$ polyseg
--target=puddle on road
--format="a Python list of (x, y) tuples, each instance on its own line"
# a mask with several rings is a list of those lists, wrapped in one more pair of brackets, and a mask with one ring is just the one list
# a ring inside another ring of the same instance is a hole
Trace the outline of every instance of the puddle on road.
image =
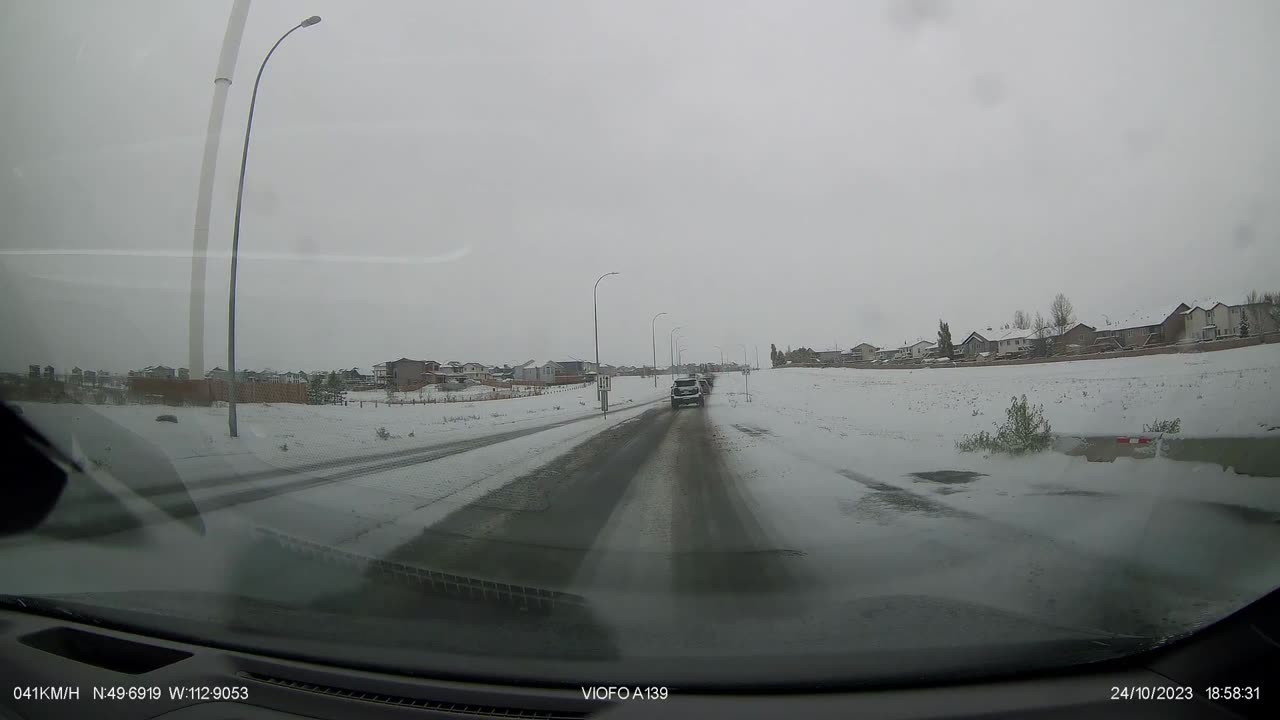
[(1204, 502), (1203, 504), (1230, 515), (1234, 518), (1247, 523), (1262, 524), (1280, 524), (1280, 513), (1247, 506), (1217, 502)]
[(839, 474), (863, 485), (874, 492), (855, 501), (844, 499), (839, 501), (838, 506), (844, 515), (860, 519), (867, 519), (886, 525), (906, 513), (937, 518), (962, 518), (973, 517), (967, 513), (904, 489), (878, 481), (851, 470), (839, 470)]
[(774, 435), (770, 431), (760, 428), (739, 424), (735, 424), (731, 426), (744, 433), (753, 437), (770, 436)]
[(947, 470), (938, 470), (940, 471), (917, 472), (908, 474), (920, 480), (948, 484), (969, 483), (979, 477), (985, 477), (986, 474), (969, 471)]
[(1112, 494), (1099, 491), (1084, 490), (1076, 489), (1062, 489), (1028, 494), (1054, 496), (1069, 496), (1092, 497), (1103, 497), (1112, 495)]

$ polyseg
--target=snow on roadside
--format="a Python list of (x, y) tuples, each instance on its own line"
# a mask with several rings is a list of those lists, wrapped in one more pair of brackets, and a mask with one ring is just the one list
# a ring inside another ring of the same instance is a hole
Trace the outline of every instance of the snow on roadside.
[[(193, 407), (173, 408), (151, 405), (103, 406), (79, 406), (81, 411), (96, 413), (151, 442), (175, 461), (218, 456), (233, 460), (248, 455), (248, 459), (283, 469), (330, 459), (423, 447), (443, 442), (461, 440), (599, 414), (594, 386), (527, 397), (485, 401), (390, 406), (380, 403), (317, 406), (267, 403), (241, 404), (237, 408), (239, 439), (229, 438), (226, 407)], [(655, 389), (650, 378), (622, 377), (613, 379), (610, 406), (619, 410), (667, 396), (665, 382)], [(156, 416), (163, 413), (177, 416), (177, 424), (155, 422)], [(64, 434), (67, 428), (45, 428), (54, 438)], [(385, 428), (387, 439), (378, 438), (379, 428)]]
[(1182, 418), (1182, 435), (1255, 435), (1280, 425), (1280, 343), (1222, 351), (997, 367), (890, 370), (788, 368), (760, 372), (750, 376), (755, 404), (806, 425), (859, 434), (957, 437), (1003, 421), (1012, 396), (1026, 395), (1031, 404), (1042, 404), (1055, 433), (1120, 434), (1141, 432), (1143, 425), (1157, 419)]

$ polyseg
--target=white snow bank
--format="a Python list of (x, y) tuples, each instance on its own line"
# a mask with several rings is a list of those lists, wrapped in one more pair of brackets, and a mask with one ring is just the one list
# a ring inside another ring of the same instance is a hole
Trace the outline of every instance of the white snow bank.
[[(458, 402), (414, 405), (360, 404), (314, 406), (295, 404), (239, 404), (237, 411), (240, 438), (229, 438), (226, 407), (196, 407), (172, 408), (150, 405), (116, 406), (82, 406), (81, 411), (97, 413), (154, 444), (174, 461), (213, 456), (230, 458), (247, 455), (252, 460), (285, 469), (328, 459), (400, 450), (458, 440), (600, 414), (595, 387), (567, 389), (536, 396), (478, 402)], [(668, 391), (663, 380), (655, 390), (652, 379), (627, 377), (614, 379), (610, 396), (611, 409), (619, 410), (665, 397)], [(69, 427), (41, 427), (54, 440), (68, 436)], [(33, 412), (30, 416), (37, 425), (47, 424), (42, 418), (53, 417), (57, 423), (64, 415)], [(179, 423), (157, 423), (154, 418), (162, 412), (176, 415)], [(384, 428), (389, 438), (379, 439), (378, 430)]]
[(789, 368), (765, 371), (750, 376), (756, 409), (769, 409), (806, 426), (826, 426), (835, 431), (868, 435), (922, 434), (953, 438), (1003, 422), (1011, 397), (1025, 394), (1032, 404), (1041, 404), (1054, 432), (1072, 434), (1134, 433), (1155, 419), (1181, 418), (1183, 435), (1254, 435), (1280, 425), (1280, 343), (1222, 351), (997, 367), (890, 370)]

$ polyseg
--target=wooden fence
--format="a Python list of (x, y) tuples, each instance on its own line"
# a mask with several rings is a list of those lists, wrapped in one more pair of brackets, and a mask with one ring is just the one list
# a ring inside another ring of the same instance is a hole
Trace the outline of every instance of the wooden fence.
[[(131, 402), (173, 405), (195, 405), (206, 406), (215, 401), (227, 401), (229, 396), (228, 382), (221, 380), (191, 380), (133, 377), (128, 379), (128, 397)], [(237, 383), (237, 401), (243, 403), (307, 403), (307, 386), (303, 384), (279, 383), (252, 383)]]

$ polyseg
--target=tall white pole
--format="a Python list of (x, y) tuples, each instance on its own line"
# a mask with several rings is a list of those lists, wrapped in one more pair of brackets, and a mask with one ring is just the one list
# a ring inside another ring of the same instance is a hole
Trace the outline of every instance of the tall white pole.
[(204, 308), (208, 241), (213, 187), (221, 129), (229, 90), (249, 9), (250, 0), (234, 0), (214, 78), (214, 89), (199, 180), (193, 241), (189, 310), (189, 372), (192, 379), (204, 378)]

